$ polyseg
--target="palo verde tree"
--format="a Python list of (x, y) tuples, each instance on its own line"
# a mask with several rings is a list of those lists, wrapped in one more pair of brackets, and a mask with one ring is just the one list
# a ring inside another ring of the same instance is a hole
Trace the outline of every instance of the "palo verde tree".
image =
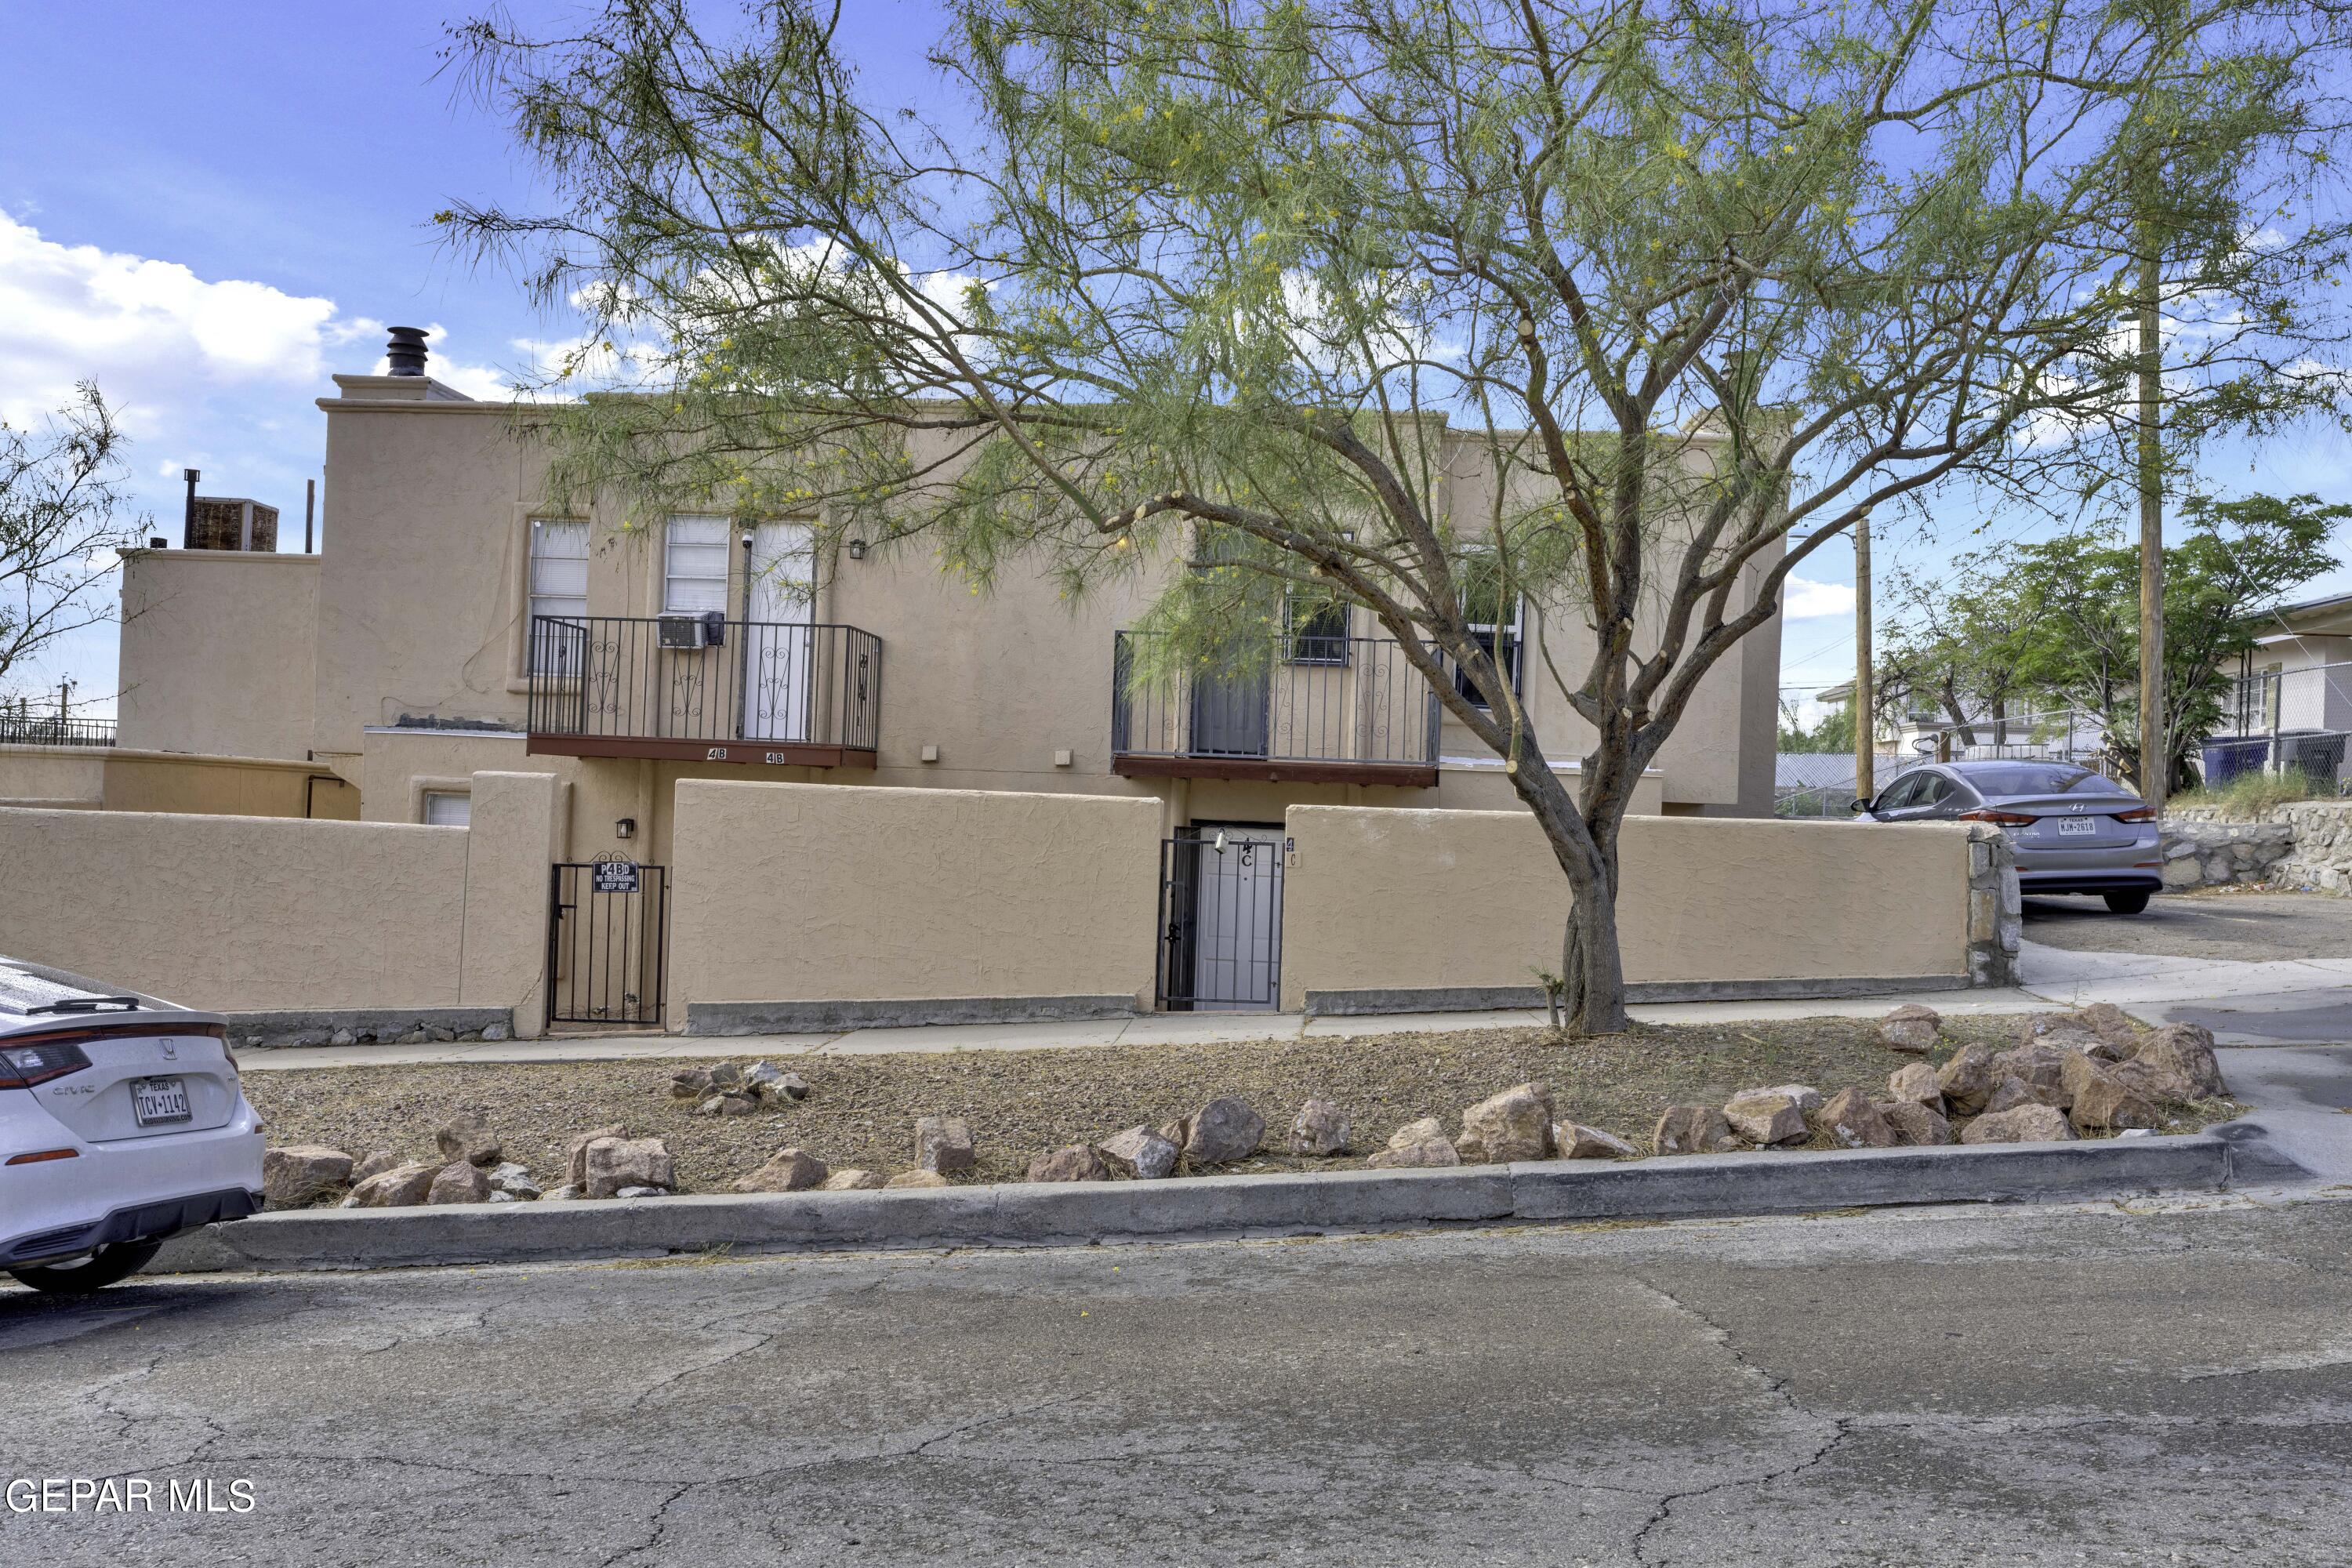
[[(2044, 0), (950, 0), (935, 100), (870, 101), (810, 0), (766, 0), (724, 28), (699, 29), (683, 0), (609, 0), (587, 27), (535, 38), (491, 18), (456, 30), (452, 56), (544, 169), (549, 211), (459, 206), (441, 217), (454, 244), (521, 266), (543, 297), (588, 312), (582, 373), (614, 345), (635, 350), (635, 396), (587, 397), (554, 416), (557, 484), (643, 505), (814, 510), (827, 539), (916, 540), (980, 583), (1018, 558), (1084, 592), (1114, 577), (1152, 583), (1161, 678), (1221, 656), (1299, 600), (1369, 616), (1466, 731), (1500, 758), (1574, 891), (1563, 966), (1572, 1025), (1615, 1031), (1625, 1020), (1616, 918), (1621, 828), (1636, 784), (1726, 655), (1774, 616), (1787, 574), (1856, 520), (1969, 472), (2017, 482), (2093, 416), (2116, 401), (2107, 263), (2132, 220), (2130, 106), (2158, 80), (2255, 55), (2289, 61), (2264, 90), (2317, 101), (2336, 21), (2308, 4), (2213, 0), (2159, 53), (2133, 13)], [(1511, 601), (1534, 623), (1525, 698), (1478, 630)], [(2244, 137), (2236, 155), (2277, 163), (2301, 153), (2304, 118)], [(2235, 345), (2285, 363), (2310, 350), (2301, 331)], [(1467, 443), (1493, 479), (1459, 485), (1447, 459)]]

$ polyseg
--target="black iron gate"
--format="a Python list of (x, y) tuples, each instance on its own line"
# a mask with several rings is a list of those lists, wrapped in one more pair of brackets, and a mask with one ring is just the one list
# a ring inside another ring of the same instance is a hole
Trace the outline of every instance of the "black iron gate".
[(1202, 826), (1163, 841), (1156, 1002), (1169, 1010), (1247, 1011), (1274, 1009), (1279, 1003), (1283, 910), (1283, 875), (1290, 843), (1276, 830)]
[(584, 863), (558, 863), (552, 867), (547, 965), (550, 1022), (659, 1026), (665, 1021), (667, 888), (666, 868), (613, 858)]

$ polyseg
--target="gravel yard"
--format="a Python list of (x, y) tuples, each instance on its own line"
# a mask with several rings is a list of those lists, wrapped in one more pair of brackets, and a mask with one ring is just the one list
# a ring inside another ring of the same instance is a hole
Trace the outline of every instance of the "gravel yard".
[[(1173, 1119), (1220, 1095), (1241, 1095), (1266, 1120), (1268, 1145), (1278, 1145), (1300, 1103), (1311, 1096), (1335, 1100), (1352, 1116), (1354, 1159), (1320, 1161), (1267, 1154), (1231, 1169), (1270, 1170), (1359, 1163), (1403, 1122), (1435, 1114), (1453, 1130), (1465, 1106), (1529, 1079), (1552, 1083), (1559, 1115), (1619, 1134), (1645, 1148), (1660, 1110), (1674, 1102), (1719, 1103), (1741, 1089), (1788, 1083), (1883, 1090), (1889, 1072), (1910, 1059), (1878, 1044), (1871, 1019), (1819, 1018), (1713, 1027), (1642, 1026), (1628, 1035), (1560, 1042), (1541, 1028), (1083, 1049), (794, 1058), (780, 1062), (809, 1079), (811, 1096), (744, 1117), (702, 1118), (667, 1091), (670, 1072), (693, 1063), (645, 1059), (563, 1064), (456, 1064), (247, 1073), (245, 1090), (268, 1120), (271, 1143), (325, 1142), (358, 1156), (380, 1149), (433, 1161), (433, 1129), (458, 1110), (481, 1112), (513, 1158), (550, 1183), (560, 1181), (567, 1140), (575, 1133), (613, 1121), (667, 1141), (681, 1191), (719, 1191), (787, 1144), (806, 1148), (832, 1164), (893, 1173), (911, 1167), (913, 1121), (923, 1113), (963, 1116), (974, 1131), (981, 1164), (959, 1180), (1020, 1180), (1033, 1153)], [(1936, 1061), (1972, 1040), (2004, 1047), (2016, 1040), (2019, 1018), (1948, 1018)]]

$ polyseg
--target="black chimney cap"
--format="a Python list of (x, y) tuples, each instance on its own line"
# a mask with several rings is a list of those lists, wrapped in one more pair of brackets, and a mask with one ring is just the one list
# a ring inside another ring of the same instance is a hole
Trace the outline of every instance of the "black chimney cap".
[(394, 376), (425, 376), (427, 353), (425, 330), (412, 327), (394, 326), (390, 328), (386, 353), (389, 363), (388, 374)]

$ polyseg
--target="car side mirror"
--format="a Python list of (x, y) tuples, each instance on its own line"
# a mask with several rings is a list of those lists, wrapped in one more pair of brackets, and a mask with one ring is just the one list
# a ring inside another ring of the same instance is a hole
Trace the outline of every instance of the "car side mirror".
[(1856, 798), (1850, 803), (1850, 809), (1857, 815), (1868, 814), (1874, 809), (1874, 801), (1864, 798)]

